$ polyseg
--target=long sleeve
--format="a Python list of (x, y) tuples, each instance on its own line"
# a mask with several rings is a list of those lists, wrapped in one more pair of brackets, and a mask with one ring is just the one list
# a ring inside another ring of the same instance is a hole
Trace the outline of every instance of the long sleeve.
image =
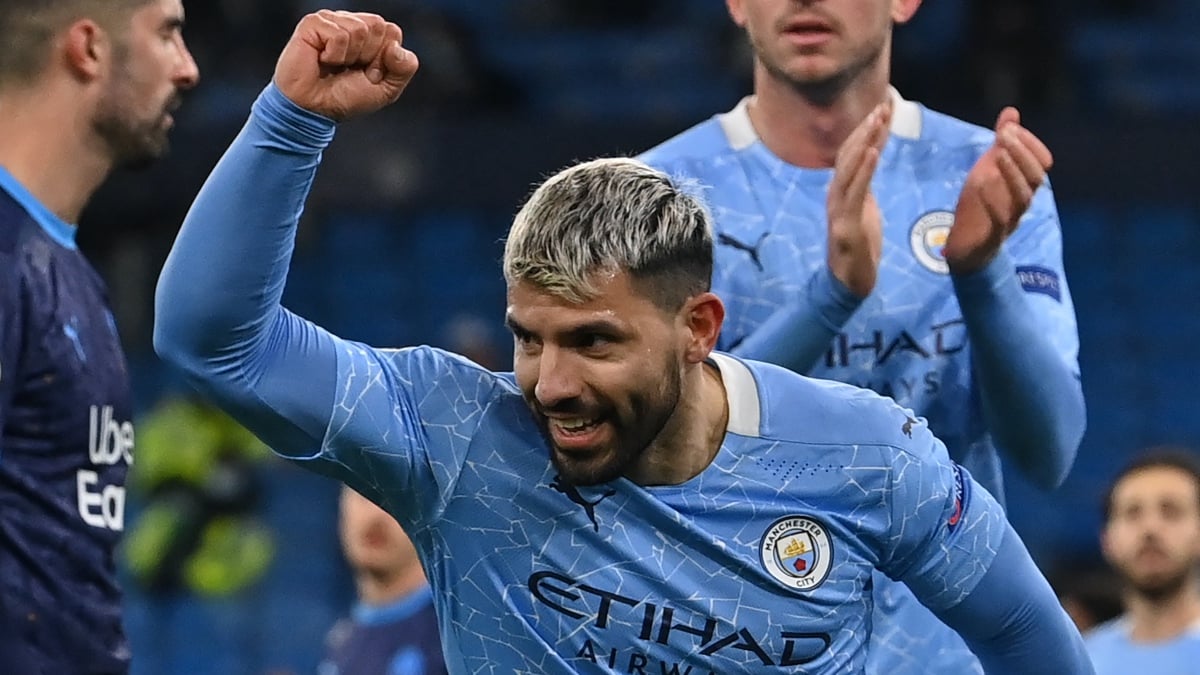
[(156, 294), (155, 347), (160, 355), (189, 374), (199, 389), (213, 397), (277, 451), (297, 457), (318, 451), (333, 405), (336, 374), (335, 339), (326, 332), (284, 310), (280, 304), (294, 243), (295, 229), (324, 148), (333, 138), (334, 122), (296, 107), (270, 84), (256, 102), (248, 122), (217, 165), (193, 203), (162, 271)]
[(800, 373), (807, 373), (829, 347), (830, 342), (862, 302), (837, 280), (826, 266), (821, 266), (811, 276), (803, 294), (775, 311), (760, 327), (730, 350), (738, 356), (775, 363)]
[(950, 461), (943, 445), (920, 420), (912, 419), (903, 451), (893, 455), (893, 478), (886, 490), (892, 509), (891, 526), (881, 548), (881, 571), (908, 586), (915, 597), (963, 637), (990, 673), (1033, 675), (1086, 675), (1092, 672), (1081, 638), (993, 495), (976, 482), (966, 469)]
[(969, 595), (951, 608), (938, 612), (939, 617), (960, 634), (980, 659), (987, 673), (1020, 673), (1024, 675), (1088, 675), (1094, 671), (1083, 640), (1016, 533), (1009, 525), (989, 569)]
[[(1077, 366), (1058, 349), (1051, 338), (1057, 328), (1051, 317), (1035, 310), (1018, 278), (1017, 266), (1004, 249), (986, 268), (970, 275), (952, 277), (971, 342), (974, 368), (987, 425), (998, 447), (1035, 483), (1050, 490), (1062, 483), (1072, 465), (1086, 425), (1085, 405)], [(1059, 273), (1051, 271), (1039, 273), (1056, 280)]]

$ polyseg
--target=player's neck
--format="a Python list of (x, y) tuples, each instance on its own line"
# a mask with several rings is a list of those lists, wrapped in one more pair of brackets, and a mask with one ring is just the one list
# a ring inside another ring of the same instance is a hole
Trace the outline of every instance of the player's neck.
[(755, 93), (747, 107), (750, 119), (758, 136), (771, 152), (787, 163), (804, 168), (828, 168), (834, 165), (838, 149), (863, 119), (890, 94), (886, 70), (867, 72), (842, 90), (827, 96), (803, 92), (791, 84), (771, 75), (760, 67), (755, 73)]
[(65, 103), (63, 97), (33, 89), (0, 95), (0, 110), (4, 110), (4, 120), (0, 127), (0, 162), (18, 182), (53, 213), (67, 223), (76, 224), (92, 195), (107, 176), (111, 168), (111, 161), (101, 150), (86, 116), (81, 110), (86, 104), (76, 101)]
[(365, 571), (357, 572), (356, 579), (359, 600), (369, 606), (383, 606), (391, 604), (428, 585), (422, 567), (415, 563), (404, 569), (381, 575)]
[(686, 378), (676, 410), (656, 439), (645, 451), (627, 477), (639, 485), (677, 485), (692, 479), (710, 465), (723, 442), (728, 422), (728, 402), (725, 388), (719, 372), (715, 366), (705, 363), (693, 368)]
[(1200, 584), (1194, 576), (1177, 592), (1165, 598), (1149, 598), (1141, 594), (1132, 593), (1127, 596), (1127, 616), (1129, 620), (1131, 641), (1139, 643), (1152, 643), (1170, 640), (1178, 637), (1200, 621)]

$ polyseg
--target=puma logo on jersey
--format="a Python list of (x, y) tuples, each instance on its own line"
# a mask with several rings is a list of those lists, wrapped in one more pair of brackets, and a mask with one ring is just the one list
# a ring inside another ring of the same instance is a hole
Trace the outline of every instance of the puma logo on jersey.
[(599, 526), (595, 514), (595, 507), (606, 498), (613, 496), (617, 492), (612, 488), (608, 488), (595, 501), (589, 501), (581, 494), (576, 486), (556, 475), (554, 480), (550, 483), (550, 487), (566, 496), (572, 502), (583, 508), (587, 516), (592, 523), (595, 531), (599, 532)]
[(759, 250), (769, 233), (764, 233), (760, 235), (756, 243), (752, 245), (743, 242), (725, 233), (718, 233), (716, 242), (720, 245), (728, 246), (747, 253), (753, 263), (759, 271), (764, 271), (764, 267), (761, 261)]
[(82, 344), (76, 325), (76, 320), (73, 316), (70, 323), (63, 324), (62, 329), (64, 335), (71, 342), (78, 357), (81, 362), (87, 362), (87, 356)]

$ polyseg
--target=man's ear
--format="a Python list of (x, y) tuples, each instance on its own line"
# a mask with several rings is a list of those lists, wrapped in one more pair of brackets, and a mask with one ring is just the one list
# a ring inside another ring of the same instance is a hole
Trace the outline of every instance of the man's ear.
[(92, 19), (80, 19), (71, 24), (64, 32), (61, 39), (61, 56), (65, 65), (74, 77), (83, 82), (91, 81), (102, 77), (105, 73), (112, 55), (113, 45), (107, 32)]
[(903, 24), (908, 22), (920, 7), (922, 0), (892, 0), (891, 17), (895, 24)]
[(725, 317), (725, 309), (721, 300), (713, 292), (704, 292), (689, 299), (681, 310), (681, 315), (687, 329), (685, 349), (685, 357), (689, 363), (702, 363), (715, 348)]
[(1099, 540), (1102, 556), (1107, 560), (1111, 560), (1112, 558), (1110, 547), (1111, 545), (1111, 539), (1108, 530), (1108, 526), (1106, 525), (1101, 528)]
[(740, 27), (744, 27), (746, 21), (741, 0), (726, 0), (727, 9), (731, 18), (736, 25)]

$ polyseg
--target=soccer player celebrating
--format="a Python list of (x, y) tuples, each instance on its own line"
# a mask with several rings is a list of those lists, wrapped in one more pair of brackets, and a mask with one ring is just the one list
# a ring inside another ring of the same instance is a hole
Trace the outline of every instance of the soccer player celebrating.
[(1106, 496), (1102, 542), (1103, 555), (1123, 579), (1126, 614), (1091, 631), (1086, 642), (1098, 675), (1125, 673), (1133, 663), (1142, 672), (1164, 675), (1195, 673), (1200, 665), (1200, 461), (1193, 451), (1160, 447), (1141, 454), (1118, 475)]
[[(207, 180), (183, 225), (158, 283), (155, 337), (156, 349), (276, 450), (310, 469), (338, 478), (394, 515), (413, 539), (433, 589), (449, 672), (520, 672), (864, 673), (872, 575), (878, 569), (908, 584), (922, 601), (963, 634), (998, 673), (1091, 673), (1081, 639), (994, 499), (950, 459), (926, 425), (876, 393), (713, 352), (725, 312), (721, 300), (709, 290), (714, 246), (707, 211), (665, 175), (629, 158), (597, 160), (568, 168), (543, 183), (520, 210), (510, 231), (503, 260), (516, 372), (498, 374), (451, 353), (432, 348), (380, 349), (342, 340), (279, 306), (299, 215), (336, 122), (391, 104), (417, 70), (417, 58), (400, 46), (401, 29), (373, 15), (323, 11), (301, 19), (248, 123)], [(868, 180), (856, 166), (852, 183)]]
[[(1072, 463), (1086, 423), (1078, 372), (1076, 323), (1061, 260), (1061, 237), (1054, 200), (1045, 178), (1052, 155), (1022, 124), (1015, 108), (1002, 110), (992, 132), (905, 101), (889, 84), (892, 30), (916, 13), (921, 0), (726, 0), (733, 20), (745, 30), (755, 54), (753, 93), (728, 112), (701, 123), (643, 154), (642, 159), (671, 175), (701, 182), (714, 219), (717, 245), (713, 290), (727, 302), (728, 317), (717, 346), (741, 356), (778, 363), (798, 372), (864, 386), (891, 397), (926, 420), (948, 451), (1002, 502), (1001, 456), (1046, 490), (1060, 485)], [(876, 580), (876, 613), (870, 670), (891, 675), (963, 675), (980, 669), (967, 647), (899, 585), (880, 575)], [(853, 165), (875, 173), (865, 207), (846, 168)], [(852, 133), (867, 135), (867, 146), (850, 142)]]
[(6, 41), (0, 52), (0, 354), (0, 668), (5, 673), (118, 673), (127, 671), (130, 656), (122, 625), (113, 551), (124, 524), (124, 482), (134, 443), (129, 377), (103, 283), (75, 246), (75, 223), (94, 191), (115, 166), (142, 165), (164, 153), (179, 94), (197, 83), (198, 71), (180, 33), (184, 11), (179, 0), (5, 0), (0, 5), (0, 32)]

